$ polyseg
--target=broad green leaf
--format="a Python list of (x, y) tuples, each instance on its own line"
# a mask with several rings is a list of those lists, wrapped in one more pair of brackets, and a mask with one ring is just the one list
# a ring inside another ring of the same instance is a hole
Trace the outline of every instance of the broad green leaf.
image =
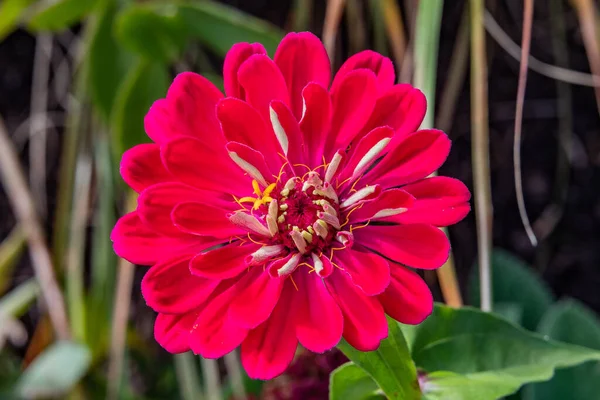
[(116, 22), (116, 35), (120, 43), (130, 50), (148, 59), (167, 63), (173, 61), (180, 55), (187, 41), (186, 27), (180, 20), (177, 14), (177, 9), (174, 4), (163, 3), (159, 4), (143, 4), (130, 6), (120, 14)]
[(64, 395), (71, 388), (84, 376), (88, 369), (90, 364), (91, 358), (89, 350), (84, 346), (76, 343), (65, 341), (60, 341), (52, 345), (36, 358), (24, 372), (17, 383), (17, 390), (20, 395), (27, 398), (40, 397), (47, 397)]
[(182, 20), (186, 25), (190, 35), (196, 38), (217, 54), (224, 56), (234, 43), (241, 42), (258, 42), (263, 44), (269, 53), (273, 54), (284, 34), (280, 29), (266, 22), (231, 7), (211, 1), (202, 1), (197, 3), (181, 5), (178, 10)]
[(0, 41), (13, 31), (20, 21), (23, 15), (29, 7), (35, 0), (2, 0), (0, 3)]
[(116, 97), (112, 114), (113, 136), (114, 149), (118, 157), (127, 149), (149, 140), (144, 131), (144, 117), (155, 100), (165, 96), (168, 85), (168, 72), (163, 63), (154, 63), (148, 60), (140, 60), (137, 66), (129, 71)]
[(349, 362), (335, 369), (330, 375), (329, 396), (329, 400), (363, 400), (380, 398), (384, 399), (386, 398), (376, 393), (380, 390), (374, 380), (361, 368), (351, 362)]
[[(522, 316), (520, 324), (529, 330), (535, 330), (542, 316), (553, 301), (553, 296), (543, 281), (533, 271), (528, 265), (518, 258), (501, 249), (494, 249), (492, 256), (492, 274), (494, 303), (512, 302), (520, 304), (522, 308)], [(480, 302), (479, 291), (479, 279), (477, 273), (478, 269), (476, 265), (473, 269), (470, 288), (471, 302), (474, 306), (479, 306)]]
[(62, 31), (79, 22), (91, 12), (97, 4), (98, 0), (40, 0), (33, 8), (28, 23), (28, 29), (35, 31)]
[[(552, 339), (583, 346), (600, 351), (600, 322), (594, 312), (583, 305), (573, 300), (565, 300), (554, 304), (544, 316), (538, 329), (539, 333), (546, 335)], [(600, 362), (593, 361), (581, 365), (557, 371), (555, 375), (550, 381), (529, 386), (525, 391), (525, 398), (532, 400), (589, 400), (597, 397), (600, 392)]]
[(391, 400), (397, 399), (406, 400), (420, 399), (421, 395), (417, 378), (415, 366), (410, 356), (404, 336), (397, 322), (388, 317), (389, 334), (387, 338), (383, 340), (377, 350), (369, 352), (362, 352), (355, 349), (342, 339), (338, 347), (350, 360), (363, 369), (370, 375), (388, 397)]
[(92, 100), (101, 117), (108, 123), (117, 92), (127, 71), (134, 63), (133, 57), (125, 52), (117, 42), (113, 34), (114, 20), (117, 14), (117, 5), (111, 1), (105, 1), (88, 25), (86, 34), (89, 44), (87, 56), (85, 60), (88, 76), (89, 88)]
[(497, 316), (468, 307), (456, 309), (441, 305), (436, 305), (434, 312), (427, 320), (417, 327), (408, 329), (410, 334), (412, 357), (418, 367), (429, 373), (424, 386), (424, 391), (428, 399), (487, 400), (494, 400), (515, 392), (525, 383), (544, 381), (552, 377), (555, 369), (568, 367), (592, 360), (600, 360), (600, 352), (583, 347), (557, 342), (525, 330)]

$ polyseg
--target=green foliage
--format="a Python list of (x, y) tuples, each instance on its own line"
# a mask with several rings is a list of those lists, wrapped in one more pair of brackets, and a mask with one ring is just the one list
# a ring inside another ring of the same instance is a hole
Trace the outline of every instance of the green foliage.
[[(495, 249), (492, 254), (492, 274), (494, 306), (500, 311), (506, 311), (514, 313), (520, 308), (522, 313), (521, 317), (517, 322), (527, 329), (534, 331), (545, 312), (552, 303), (553, 297), (550, 291), (545, 284), (532, 270), (528, 265), (513, 255), (501, 249)], [(476, 265), (472, 269), (473, 273), (470, 284), (471, 303), (475, 306), (479, 306), (480, 302), (479, 293), (479, 278), (477, 274), (478, 269)], [(506, 303), (513, 303), (512, 310), (506, 310)]]
[(386, 398), (376, 393), (379, 389), (377, 385), (369, 375), (361, 368), (351, 362), (349, 362), (335, 369), (330, 375), (329, 396), (330, 400), (362, 400), (382, 398)]
[(150, 141), (145, 134), (143, 123), (144, 117), (150, 107), (155, 100), (165, 96), (169, 81), (168, 72), (164, 64), (141, 59), (137, 65), (129, 71), (117, 94), (112, 115), (112, 126), (113, 142), (116, 154), (120, 155), (125, 150), (140, 143)]
[(343, 340), (337, 347), (352, 361), (368, 373), (391, 400), (396, 399), (409, 400), (421, 398), (415, 366), (411, 359), (405, 339), (399, 325), (392, 319), (388, 318), (389, 333), (387, 338), (383, 340), (377, 350), (370, 352), (362, 352), (355, 349)]
[(19, 395), (28, 398), (58, 396), (66, 393), (83, 377), (90, 365), (91, 357), (89, 350), (85, 346), (71, 342), (65, 341), (61, 341), (53, 344), (35, 359), (31, 365), (24, 371), (16, 385), (16, 390)]
[(32, 13), (27, 24), (30, 31), (62, 31), (79, 22), (83, 18), (87, 16), (95, 7), (99, 0), (41, 0), (32, 9)]
[(5, 315), (15, 317), (20, 317), (25, 314), (29, 307), (34, 301), (40, 293), (40, 288), (38, 283), (35, 278), (31, 278), (18, 286), (4, 296), (0, 298), (0, 320), (2, 315)]
[(165, 3), (163, 4), (150, 4), (132, 5), (121, 12), (116, 22), (116, 35), (120, 43), (128, 49), (142, 56), (154, 61), (171, 62), (176, 60), (181, 54), (187, 40), (187, 33), (184, 25), (177, 15), (177, 7), (173, 4)]
[(0, 40), (3, 40), (7, 35), (11, 33), (20, 21), (23, 15), (34, 0), (3, 0), (0, 4)]
[[(538, 332), (552, 339), (562, 341), (600, 351), (600, 322), (594, 313), (578, 302), (571, 300), (564, 300), (554, 304), (543, 317), (539, 327)], [(548, 382), (532, 385), (525, 390), (524, 398), (528, 400), (589, 400), (597, 397), (600, 392), (600, 362), (592, 361), (575, 367), (557, 371), (553, 379)]]
[(232, 45), (238, 42), (258, 42), (263, 44), (269, 53), (273, 54), (284, 34), (281, 30), (266, 22), (248, 15), (234, 8), (214, 2), (204, 1), (202, 2), (180, 5), (179, 12), (181, 19), (186, 25), (190, 35), (198, 40), (219, 55), (225, 55)]
[(437, 305), (432, 316), (419, 326), (406, 328), (413, 357), (417, 366), (429, 373), (423, 389), (427, 399), (468, 400), (476, 398), (480, 400), (494, 400), (515, 392), (525, 383), (544, 381), (551, 378), (556, 368), (564, 368), (592, 360), (600, 360), (600, 352), (578, 346), (552, 341), (516, 326), (494, 315), (471, 308), (454, 309), (441, 305)]

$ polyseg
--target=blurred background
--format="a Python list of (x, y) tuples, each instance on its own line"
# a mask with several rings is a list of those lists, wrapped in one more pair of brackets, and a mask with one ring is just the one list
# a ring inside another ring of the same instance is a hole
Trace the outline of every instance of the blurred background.
[[(600, 349), (600, 119), (600, 67), (600, 36), (597, 1), (589, 0), (551, 0), (534, 2), (530, 50), (525, 49), (527, 79), (524, 102), (517, 98), (522, 54), (522, 35), (528, 32), (523, 0), (458, 1), (428, 0), (231, 0), (216, 1), (120, 0), (0, 0), (0, 285), (0, 398), (139, 399), (327, 399), (328, 374), (346, 359), (336, 351), (317, 356), (300, 351), (287, 374), (267, 383), (246, 378), (235, 354), (217, 363), (189, 355), (169, 356), (153, 339), (154, 312), (145, 306), (139, 287), (145, 268), (135, 268), (114, 255), (109, 237), (114, 222), (135, 202), (117, 173), (121, 153), (128, 147), (146, 141), (142, 119), (153, 101), (163, 96), (173, 77), (180, 71), (198, 71), (222, 88), (221, 72), (224, 54), (237, 41), (262, 42), (271, 55), (286, 31), (311, 31), (324, 40), (335, 71), (348, 56), (368, 48), (392, 58), (400, 82), (411, 82), (426, 93), (430, 106), (424, 126), (444, 129), (453, 141), (452, 153), (439, 173), (460, 179), (483, 198), (478, 225), (474, 213), (449, 230), (454, 261), (425, 277), (438, 301), (479, 306), (478, 253), (483, 262), (490, 251), (494, 310), (526, 328), (559, 340)], [(600, 392), (600, 364), (590, 363), (559, 372), (551, 382), (525, 387), (514, 399), (597, 399)], [(516, 201), (521, 196), (537, 245), (533, 246)], [(520, 168), (512, 154), (521, 113)], [(484, 6), (479, 20), (469, 11), (475, 1)], [(515, 168), (522, 180), (522, 189), (515, 190)], [(62, 296), (69, 323), (61, 322)]]

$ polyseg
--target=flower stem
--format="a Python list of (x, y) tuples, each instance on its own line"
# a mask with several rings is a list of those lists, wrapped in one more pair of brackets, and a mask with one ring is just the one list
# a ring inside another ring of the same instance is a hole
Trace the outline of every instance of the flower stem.
[(483, 0), (470, 0), (471, 33), (471, 101), (472, 109), (471, 113), (472, 139), (472, 164), (474, 184), (475, 210), (477, 230), (478, 258), (480, 281), (481, 308), (485, 311), (491, 311), (492, 305), (492, 290), (490, 257), (491, 253), (492, 211), (489, 163), (488, 101), (487, 94), (487, 63), (485, 41), (485, 33), (483, 17)]
[(212, 359), (208, 359), (201, 357), (202, 373), (203, 373), (205, 388), (205, 395), (207, 400), (220, 400), (224, 398), (221, 392), (219, 371), (218, 367), (217, 360)]
[(174, 355), (175, 367), (177, 377), (180, 389), (180, 395), (183, 400), (202, 400), (204, 397), (201, 390), (201, 386), (198, 377), (198, 372), (195, 357), (191, 352)]

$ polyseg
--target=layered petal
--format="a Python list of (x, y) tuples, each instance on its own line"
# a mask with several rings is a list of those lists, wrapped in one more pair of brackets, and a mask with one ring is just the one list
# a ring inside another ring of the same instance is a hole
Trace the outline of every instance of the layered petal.
[(429, 288), (420, 276), (414, 272), (401, 266), (393, 266), (391, 269), (391, 282), (385, 292), (378, 296), (379, 300), (384, 308), (386, 314), (398, 321), (405, 324), (419, 324), (433, 312), (433, 297)]
[(170, 236), (163, 235), (147, 227), (141, 220), (137, 212), (132, 212), (121, 217), (116, 224), (111, 234), (114, 250), (116, 254), (134, 264), (147, 265), (155, 264), (161, 260), (181, 254), (193, 254), (207, 248), (223, 242), (223, 239), (216, 239), (212, 237), (199, 237), (178, 232), (176, 235)]
[(247, 232), (238, 226), (231, 223), (227, 215), (227, 211), (220, 208), (211, 206), (198, 202), (183, 202), (175, 205), (172, 210), (171, 215), (171, 221), (180, 231), (191, 234), (205, 236), (210, 236), (227, 239), (237, 235), (243, 235)]
[(333, 111), (332, 115), (331, 136), (329, 139), (330, 145), (327, 149), (326, 158), (339, 149), (345, 149), (366, 124), (374, 108), (377, 97), (377, 81), (373, 72), (365, 69), (360, 69), (351, 72), (344, 76), (337, 87), (331, 90)]
[(149, 186), (159, 183), (172, 181), (174, 179), (163, 165), (160, 156), (160, 147), (155, 144), (140, 144), (128, 150), (123, 154), (120, 166), (120, 173), (126, 183), (134, 190), (139, 193)]
[(295, 354), (298, 342), (296, 336), (293, 303), (293, 294), (295, 290), (289, 279), (287, 279), (279, 301), (268, 320), (249, 332), (241, 347), (241, 362), (250, 378), (266, 380), (271, 379), (281, 374), (291, 362)]
[(223, 145), (224, 140), (215, 111), (216, 104), (224, 95), (209, 81), (200, 75), (190, 72), (185, 72), (178, 75), (169, 88), (166, 99), (155, 102), (146, 116), (144, 121), (146, 132), (153, 141), (160, 144), (179, 136), (189, 136), (194, 137), (202, 142), (203, 146), (212, 149), (216, 149)]
[(238, 79), (245, 92), (245, 100), (261, 114), (265, 121), (269, 121), (269, 106), (272, 100), (279, 100), (289, 105), (289, 93), (284, 78), (276, 64), (267, 55), (255, 54), (247, 59), (241, 66), (238, 72)]
[(245, 93), (238, 80), (238, 71), (241, 65), (250, 57), (255, 54), (266, 54), (267, 52), (261, 43), (235, 43), (228, 52), (225, 58), (223, 67), (224, 87), (226, 95), (232, 97), (243, 99), (245, 98)]
[(367, 69), (373, 72), (377, 78), (377, 84), (378, 92), (382, 93), (394, 84), (395, 80), (395, 74), (393, 64), (389, 58), (385, 57), (378, 53), (370, 50), (365, 50), (354, 55), (344, 62), (340, 69), (337, 73), (332, 84), (332, 91), (336, 90), (346, 76), (353, 71), (361, 69)]
[(407, 137), (391, 151), (371, 170), (365, 174), (360, 183), (365, 184), (372, 182), (379, 184), (384, 188), (397, 187), (426, 177), (438, 169), (446, 159), (450, 150), (451, 143), (446, 134), (437, 130), (424, 130)]
[(285, 36), (278, 47), (273, 59), (281, 71), (290, 94), (290, 106), (297, 120), (301, 119), (303, 111), (303, 104), (302, 93), (307, 84), (313, 82), (322, 85), (324, 88), (329, 86), (331, 71), (329, 58), (325, 49), (322, 43), (314, 34), (307, 32), (290, 33)]
[(165, 143), (161, 148), (161, 157), (166, 168), (180, 181), (200, 189), (241, 196), (245, 193), (251, 181), (226, 154), (225, 145), (217, 151), (210, 151), (198, 140), (191, 138), (178, 138)]
[(240, 280), (238, 296), (233, 301), (229, 310), (229, 316), (240, 326), (251, 329), (255, 328), (269, 318), (280, 297), (284, 284), (284, 279), (274, 278), (260, 266), (255, 266)]
[(338, 344), (343, 332), (344, 321), (342, 313), (338, 305), (328, 291), (322, 278), (315, 274), (308, 274), (304, 271), (299, 271), (294, 276), (299, 289), (295, 292), (296, 326), (296, 334), (300, 343), (310, 351), (322, 353)]
[(439, 229), (430, 225), (420, 224), (412, 225), (370, 226), (354, 231), (355, 241), (384, 256), (394, 261), (414, 268), (425, 269), (434, 269), (440, 267), (448, 259), (450, 247), (448, 239), (444, 233)]
[(189, 339), (190, 347), (194, 353), (206, 358), (218, 358), (230, 352), (240, 345), (247, 335), (248, 330), (237, 325), (228, 315), (227, 311), (232, 301), (237, 294), (237, 287), (233, 285), (215, 297), (203, 307), (193, 325)]
[(447, 177), (438, 176), (425, 179), (403, 187), (404, 190), (416, 198), (416, 200), (412, 207), (405, 213), (395, 216), (394, 221), (405, 224), (416, 223), (424, 223), (439, 226), (446, 226), (454, 224), (460, 221), (467, 215), (470, 210), (469, 200), (471, 195), (467, 187), (459, 180)]
[(389, 263), (383, 258), (376, 254), (364, 251), (357, 251), (353, 249), (345, 249), (340, 251), (334, 252), (334, 262), (350, 276), (352, 283), (369, 296), (375, 295), (384, 292), (390, 281), (390, 270)]
[(363, 130), (365, 133), (377, 127), (384, 126), (388, 126), (395, 130), (396, 140), (401, 140), (406, 136), (416, 131), (419, 127), (424, 119), (427, 107), (426, 98), (422, 92), (408, 84), (400, 84), (392, 87), (384, 93), (378, 99), (371, 115)]
[(196, 277), (190, 273), (190, 256), (183, 256), (158, 263), (149, 269), (144, 276), (141, 285), (142, 294), (148, 306), (158, 312), (165, 313), (182, 314), (194, 310), (203, 304), (214, 291), (218, 284), (219, 280)]
[(304, 111), (299, 124), (303, 137), (306, 149), (306, 153), (309, 160), (309, 165), (316, 166), (323, 162), (322, 156), (331, 125), (331, 120), (332, 106), (329, 94), (323, 86), (315, 83), (311, 83), (306, 86), (302, 92)]
[(245, 258), (261, 247), (253, 243), (241, 244), (235, 242), (225, 246), (197, 255), (190, 262), (190, 269), (191, 273), (199, 277), (222, 280), (235, 277), (244, 271), (249, 267)]
[(198, 314), (197, 310), (182, 314), (167, 314), (159, 313), (155, 320), (154, 329), (154, 335), (157, 342), (167, 351), (174, 354), (186, 352), (190, 350), (189, 341), (190, 332)]
[(380, 195), (371, 201), (364, 202), (360, 208), (350, 214), (349, 219), (350, 224), (376, 219), (380, 219), (396, 221), (396, 218), (407, 212), (414, 207), (415, 201), (414, 197), (403, 189), (390, 189), (380, 193)]
[(344, 318), (344, 323), (343, 336), (346, 341), (355, 348), (360, 351), (374, 351), (379, 345), (381, 340), (387, 337), (388, 333), (387, 323), (383, 308), (377, 298), (365, 295), (360, 289), (353, 284), (349, 276), (345, 272), (336, 271), (332, 275), (325, 280), (328, 290), (342, 311)]

